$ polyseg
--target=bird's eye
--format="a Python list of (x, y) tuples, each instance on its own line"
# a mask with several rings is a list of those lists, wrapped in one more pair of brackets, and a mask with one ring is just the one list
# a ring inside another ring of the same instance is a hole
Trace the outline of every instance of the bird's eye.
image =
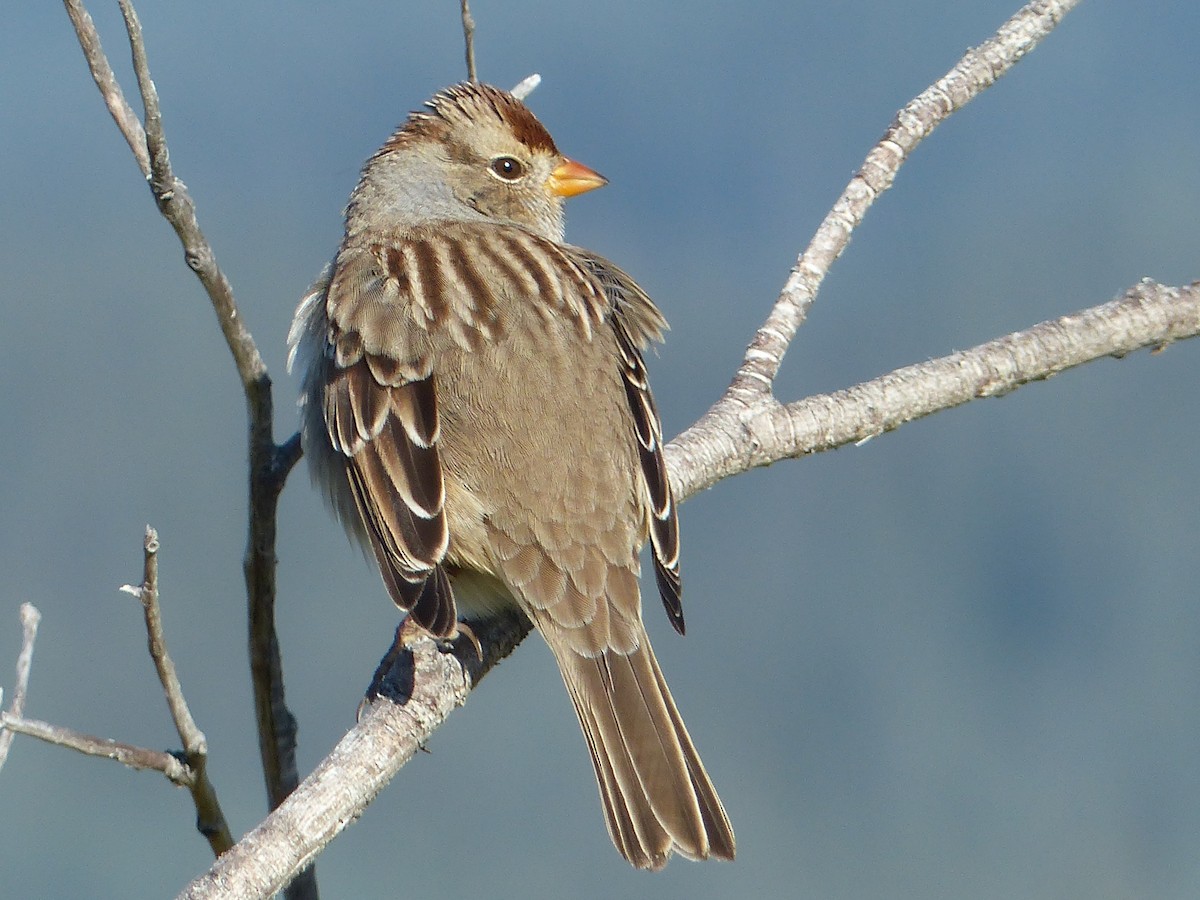
[(524, 175), (525, 169), (521, 162), (514, 158), (507, 156), (502, 156), (494, 159), (490, 164), (490, 171), (504, 181), (516, 181)]

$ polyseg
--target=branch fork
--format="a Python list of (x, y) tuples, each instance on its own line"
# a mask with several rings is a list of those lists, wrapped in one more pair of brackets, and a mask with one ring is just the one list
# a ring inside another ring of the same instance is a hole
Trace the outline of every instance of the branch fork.
[(172, 660), (166, 646), (159, 601), (157, 556), (160, 546), (156, 531), (147, 525), (143, 543), (143, 581), (139, 586), (125, 585), (119, 589), (137, 598), (142, 605), (149, 649), (177, 731), (184, 749), (177, 753), (154, 750), (91, 735), (23, 716), (24, 694), (28, 679), (34, 639), (40, 615), (30, 603), (22, 605), (22, 620), (25, 625), (25, 641), (18, 664), (18, 693), (9, 712), (0, 712), (0, 766), (13, 734), (19, 733), (89, 755), (112, 759), (135, 769), (160, 771), (173, 783), (191, 791), (197, 814), (197, 827), (217, 856), (233, 846), (233, 840), (212, 784), (207, 775), (207, 741), (190, 713)]

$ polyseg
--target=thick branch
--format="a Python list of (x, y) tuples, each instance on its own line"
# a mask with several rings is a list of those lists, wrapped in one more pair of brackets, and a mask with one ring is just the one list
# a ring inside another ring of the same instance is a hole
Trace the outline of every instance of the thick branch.
[(443, 652), (428, 638), (398, 651), (386, 673), (377, 676), (375, 686), (382, 696), (365, 707), (360, 721), (279, 808), (180, 894), (180, 898), (226, 898), (230, 900), (270, 896), (315, 858), (322, 848), (365, 808), (455, 708), (463, 704), (471, 688), (525, 636), (530, 626), (523, 616), (490, 620), (474, 630), (484, 650), (478, 657), (470, 640), (460, 640), (453, 654)]
[(911, 421), (979, 398), (999, 396), (1028, 383), (1107, 356), (1120, 357), (1145, 347), (1157, 347), (1200, 334), (1200, 284), (1170, 288), (1146, 279), (1110, 303), (1066, 316), (943, 358), (909, 366), (851, 388), (782, 405), (770, 397), (718, 405), (666, 447), (673, 486), (680, 501), (732, 475), (782, 460), (863, 441)]

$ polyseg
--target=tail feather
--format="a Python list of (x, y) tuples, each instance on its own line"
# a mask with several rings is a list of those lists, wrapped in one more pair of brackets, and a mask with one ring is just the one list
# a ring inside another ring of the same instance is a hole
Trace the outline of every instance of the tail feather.
[(651, 651), (649, 657), (659, 688), (666, 699), (669, 712), (675, 725), (704, 823), (704, 830), (709, 840), (709, 855), (714, 858), (732, 861), (736, 854), (736, 840), (731, 826), (719, 797), (706, 771), (678, 710), (674, 703), (656, 658)]
[[(595, 771), (610, 838), (620, 853), (636, 867), (657, 869), (665, 865), (671, 841), (653, 813), (620, 740), (615, 719), (605, 710), (596, 715), (582, 706), (580, 695), (570, 690)], [(610, 748), (618, 748), (614, 754)]]
[(638, 868), (658, 869), (665, 865), (672, 851), (692, 859), (734, 859), (735, 839), (726, 814), (680, 716), (643, 630), (638, 648), (628, 655), (608, 650), (594, 657), (584, 656), (565, 646), (551, 645), (574, 705), (591, 755), (610, 836), (622, 855)]

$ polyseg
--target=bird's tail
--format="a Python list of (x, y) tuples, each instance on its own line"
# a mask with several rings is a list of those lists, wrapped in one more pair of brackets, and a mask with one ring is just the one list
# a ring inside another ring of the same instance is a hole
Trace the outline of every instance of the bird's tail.
[(566, 646), (552, 647), (587, 741), (595, 771), (609, 833), (618, 850), (636, 868), (661, 869), (673, 851), (691, 859), (734, 859), (735, 839), (730, 823), (671, 696), (643, 627), (638, 647), (630, 654), (607, 651), (588, 657)]

